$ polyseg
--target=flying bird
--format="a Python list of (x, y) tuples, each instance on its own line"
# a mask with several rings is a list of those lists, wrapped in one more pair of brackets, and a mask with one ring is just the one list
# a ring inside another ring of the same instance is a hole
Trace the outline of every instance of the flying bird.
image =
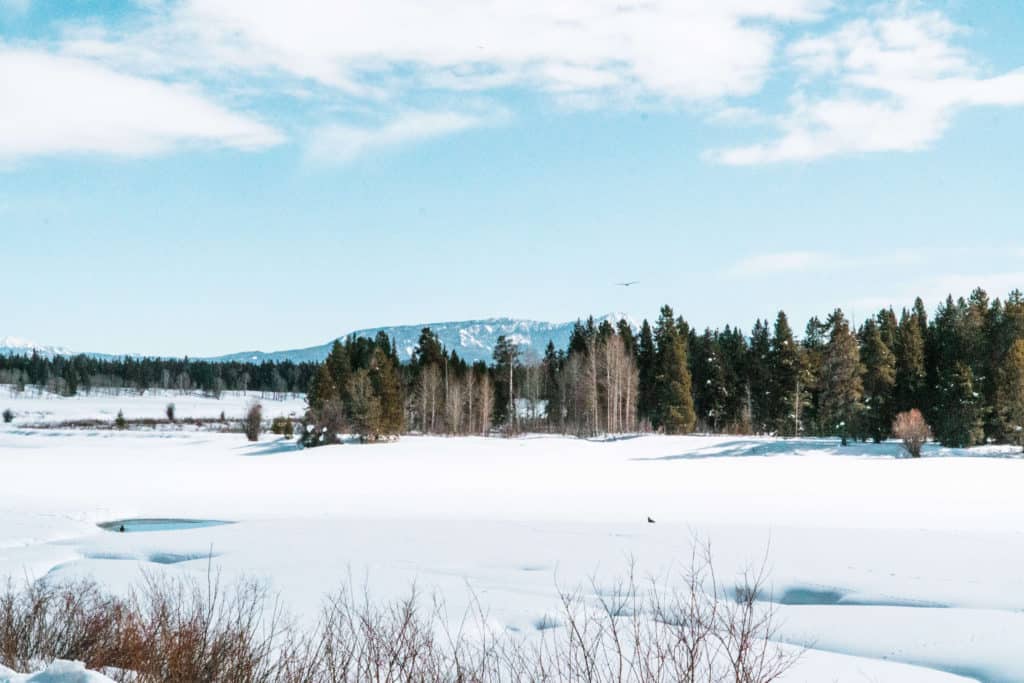
[(620, 282), (615, 284), (618, 286), (625, 287), (629, 287), (631, 286), (639, 283), (639, 281), (629, 281), (627, 282)]

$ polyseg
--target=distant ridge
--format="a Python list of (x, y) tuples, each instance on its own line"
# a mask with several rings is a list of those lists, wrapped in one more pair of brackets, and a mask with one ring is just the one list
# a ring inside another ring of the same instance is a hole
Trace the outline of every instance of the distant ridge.
[[(456, 351), (460, 357), (472, 362), (479, 360), (490, 361), (498, 337), (505, 336), (516, 341), (524, 353), (541, 357), (550, 340), (559, 349), (566, 349), (575, 321), (556, 323), (502, 317), (478, 320), (429, 323), (362, 329), (340, 336), (339, 340), (349, 336), (372, 338), (382, 331), (395, 341), (400, 360), (409, 361), (423, 327), (430, 327), (447, 349)], [(216, 362), (247, 362), (260, 363), (265, 361), (320, 362), (326, 357), (333, 343), (333, 339), (323, 344), (305, 348), (270, 352), (248, 351), (204, 358)], [(35, 350), (42, 356), (71, 355), (79, 353), (65, 347), (40, 345), (14, 337), (0, 337), (0, 355), (29, 355)], [(640, 328), (631, 317), (620, 312), (594, 317), (597, 323), (607, 320), (614, 324), (624, 318), (636, 332)], [(118, 358), (116, 354), (85, 352), (90, 356), (101, 358)]]
[[(447, 349), (456, 351), (460, 357), (468, 361), (491, 360), (494, 346), (501, 335), (516, 341), (524, 352), (534, 354), (539, 358), (550, 340), (559, 350), (567, 347), (575, 321), (558, 323), (508, 318), (492, 318), (479, 320), (426, 323), (364, 329), (349, 333), (358, 337), (374, 338), (381, 331), (394, 340), (400, 359), (406, 361), (410, 359), (423, 328), (430, 327)], [(267, 361), (320, 362), (326, 357), (333, 343), (333, 339), (324, 344), (300, 349), (271, 352), (250, 351), (209, 358), (208, 360), (221, 361), (260, 362)], [(624, 318), (635, 331), (639, 329), (635, 321), (626, 314), (613, 313), (594, 318), (597, 323), (606, 320), (615, 323)], [(344, 339), (348, 334), (338, 337)]]
[(28, 340), (17, 337), (10, 336), (0, 337), (0, 355), (31, 355), (34, 350), (41, 356), (50, 357), (60, 355), (72, 355), (72, 351), (64, 347), (40, 345)]

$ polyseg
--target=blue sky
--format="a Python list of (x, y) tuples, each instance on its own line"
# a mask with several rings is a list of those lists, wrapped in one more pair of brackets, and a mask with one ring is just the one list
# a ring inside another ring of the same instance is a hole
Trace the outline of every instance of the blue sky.
[(199, 355), (308, 346), (359, 327), (509, 315), (553, 321), (615, 310), (650, 318), (667, 302), (695, 325), (750, 324), (784, 307), (798, 325), (838, 305), (860, 317), (884, 304), (904, 305), (920, 294), (932, 308), (944, 294), (983, 285), (995, 296), (1024, 285), (1021, 169), (1024, 139), (1024, 9), (1003, 1), (844, 3), (821, 0), (734, 0), (719, 3), (568, 0), (558, 3), (461, 2), (251, 2), (211, 0), (113, 2), (0, 0), (0, 289), (0, 333), (83, 350)]

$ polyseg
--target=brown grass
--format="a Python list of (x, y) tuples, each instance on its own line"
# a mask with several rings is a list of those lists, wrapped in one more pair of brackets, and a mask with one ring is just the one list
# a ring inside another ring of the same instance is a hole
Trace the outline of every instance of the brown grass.
[(79, 660), (118, 681), (141, 683), (358, 683), (365, 681), (435, 683), (569, 682), (610, 683), (771, 683), (790, 667), (795, 659), (770, 641), (774, 631), (771, 609), (758, 601), (764, 582), (764, 572), (747, 576), (732, 590), (722, 590), (706, 557), (695, 554), (692, 570), (671, 585), (640, 586), (632, 574), (610, 590), (602, 590), (596, 604), (579, 593), (563, 593), (560, 609), (543, 620), (545, 627), (535, 639), (491, 630), (479, 604), (454, 634), (448, 629), (443, 604), (423, 600), (415, 590), (404, 600), (380, 604), (346, 589), (326, 601), (317, 628), (303, 631), (285, 617), (263, 584), (247, 580), (227, 587), (215, 576), (205, 580), (150, 578), (126, 597), (113, 597), (91, 581), (56, 585), (41, 581), (20, 589), (10, 585), (0, 595), (0, 664), (22, 671), (37, 670), (54, 658)]

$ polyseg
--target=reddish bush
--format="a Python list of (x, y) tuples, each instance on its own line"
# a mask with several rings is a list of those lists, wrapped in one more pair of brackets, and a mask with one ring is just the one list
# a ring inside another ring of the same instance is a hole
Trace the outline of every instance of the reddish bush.
[(897, 414), (893, 424), (893, 434), (902, 441), (904, 447), (910, 456), (916, 458), (920, 457), (923, 445), (931, 438), (931, 429), (917, 408)]

